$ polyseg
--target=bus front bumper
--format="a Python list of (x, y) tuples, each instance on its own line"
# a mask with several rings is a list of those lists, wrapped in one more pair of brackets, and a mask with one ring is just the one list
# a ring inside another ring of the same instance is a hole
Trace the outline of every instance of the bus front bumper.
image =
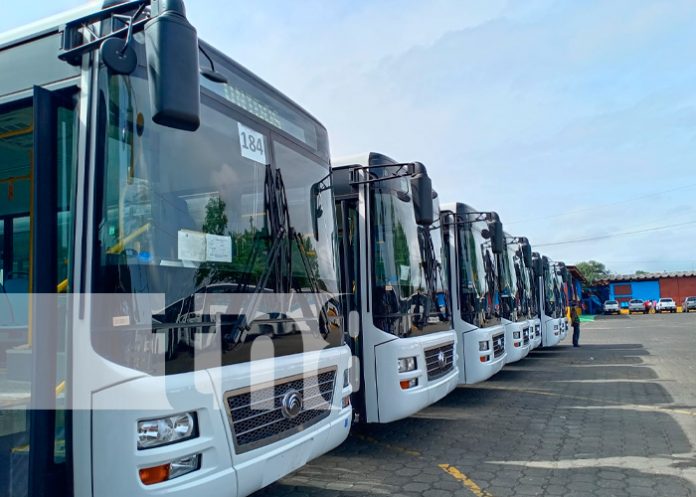
[[(425, 336), (392, 340), (375, 347), (378, 399), (379, 423), (386, 423), (405, 418), (438, 401), (455, 389), (459, 382), (458, 357), (458, 346), (455, 332), (453, 330)], [(426, 352), (429, 356), (443, 349), (447, 350), (450, 346), (452, 350), (452, 358), (451, 367), (447, 366), (443, 375), (429, 374), (426, 359)], [(399, 373), (398, 369), (399, 359), (412, 357), (416, 358), (416, 369)]]
[(529, 320), (530, 330), (530, 351), (535, 349), (541, 346), (542, 340), (541, 321), (537, 318)]
[(560, 342), (561, 338), (560, 324), (559, 319), (555, 318), (550, 318), (545, 321), (542, 325), (542, 334), (543, 338), (542, 345), (544, 347), (551, 347), (555, 346)]
[(526, 322), (511, 322), (505, 324), (505, 333), (506, 355), (507, 357), (506, 364), (517, 362), (527, 356), (530, 350), (530, 340), (528, 337), (525, 344), (524, 332), (525, 328), (529, 334), (529, 323), (525, 321)]
[[(347, 438), (351, 425), (352, 407), (343, 400), (350, 397), (352, 387), (344, 382), (344, 372), (350, 363), (350, 351), (346, 346), (315, 353), (261, 360), (257, 362), (162, 377), (146, 376), (118, 384), (92, 394), (92, 480), (95, 496), (108, 497), (175, 496), (203, 495), (207, 497), (243, 497), (263, 488), (337, 446)], [(269, 443), (238, 450), (231, 430), (230, 411), (224, 399), (228, 392), (249, 387), (249, 377), (254, 378), (260, 391), (267, 385), (258, 378), (269, 379), (281, 384), (291, 377), (310, 377), (325, 369), (336, 369), (332, 403), (326, 408), (330, 413), (318, 421)], [(138, 421), (162, 418), (182, 413), (193, 413), (197, 422), (197, 435), (187, 440), (151, 448), (137, 448)], [(143, 481), (142, 471), (194, 457), (198, 459), (197, 469), (176, 478), (148, 484)]]
[[(506, 362), (507, 355), (507, 344), (503, 352), (497, 357), (494, 356), (493, 337), (502, 333), (504, 335), (505, 331), (503, 326), (497, 326), (489, 328), (477, 329), (466, 332), (458, 332), (459, 340), (463, 345), (463, 353), (460, 357), (459, 370), (459, 384), (473, 384), (485, 381), (500, 371)], [(479, 346), (483, 342), (488, 343), (488, 349), (481, 351)]]

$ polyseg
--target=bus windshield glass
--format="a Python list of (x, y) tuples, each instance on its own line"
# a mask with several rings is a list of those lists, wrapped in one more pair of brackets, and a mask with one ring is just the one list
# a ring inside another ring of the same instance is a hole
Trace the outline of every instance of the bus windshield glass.
[(425, 275), (429, 290), (430, 298), (424, 318), (427, 318), (427, 325), (439, 325), (443, 331), (451, 328), (450, 302), (448, 291), (447, 275), (444, 266), (445, 254), (443, 245), (442, 232), (439, 216), (440, 209), (438, 198), (433, 198), (433, 211), (436, 215), (436, 221), (430, 227), (419, 226), (419, 241), (425, 265)]
[(545, 263), (544, 268), (544, 284), (545, 312), (547, 316), (556, 317), (557, 289), (557, 283), (555, 278), (552, 274), (551, 270)]
[(514, 265), (514, 270), (517, 281), (517, 292), (519, 297), (520, 309), (520, 319), (528, 319), (531, 315), (530, 303), (531, 299), (531, 292), (529, 272), (523, 260), (521, 245), (515, 244), (510, 246), (508, 251), (512, 253), (512, 258)]
[(374, 183), (370, 190), (370, 221), (372, 253), (372, 295), (374, 324), (382, 330), (400, 337), (417, 336), (441, 330), (441, 325), (430, 324), (427, 314), (431, 297), (424, 269), (426, 267), (421, 248), (419, 228), (416, 223), (410, 183), (407, 178), (397, 178)]
[(515, 259), (514, 254), (515, 250), (515, 246), (507, 242), (504, 252), (500, 254), (501, 266), (501, 312), (503, 317), (511, 321), (515, 321), (527, 318), (522, 314), (521, 303), (523, 296), (522, 282), (518, 280), (518, 274), (515, 267)]
[(475, 222), (464, 222), (460, 224), (459, 229), (458, 253), (460, 258), (460, 299), (462, 303), (461, 314), (462, 319), (480, 328), (484, 328), (500, 324), (500, 300), (498, 290), (498, 269), (491, 248), (490, 243), (483, 235), (483, 231), (489, 229), (485, 220)]
[[(95, 348), (116, 362), (157, 374), (195, 370), (192, 351), (220, 347), (222, 365), (249, 361), (253, 340), (261, 336), (273, 339), (273, 356), (293, 354), (342, 344), (341, 331), (337, 317), (337, 258), (335, 238), (335, 216), (327, 162), (303, 141), (276, 133), (266, 120), (212, 92), (202, 91), (201, 128), (191, 133), (157, 125), (151, 120), (146, 70), (141, 64), (131, 76), (112, 75), (103, 67), (99, 76), (99, 124), (102, 153), (97, 163), (98, 206), (94, 277), (96, 293), (123, 296), (103, 307), (93, 323)], [(125, 345), (119, 340), (147, 341), (155, 340), (144, 348), (164, 353), (166, 368), (154, 364), (148, 354), (126, 354), (117, 350)], [(143, 295), (157, 295), (147, 301), (150, 312), (143, 312)], [(258, 89), (258, 101), (274, 102)], [(271, 295), (287, 296), (268, 305)]]

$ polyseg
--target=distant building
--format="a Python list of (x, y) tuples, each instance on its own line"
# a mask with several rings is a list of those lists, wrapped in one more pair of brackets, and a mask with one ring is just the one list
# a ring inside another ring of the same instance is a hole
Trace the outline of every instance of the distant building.
[(679, 306), (687, 296), (696, 296), (696, 272), (668, 272), (666, 273), (649, 273), (638, 275), (619, 275), (608, 278), (601, 283), (608, 286), (610, 299), (616, 299), (624, 308), (631, 299), (651, 300), (658, 300), (664, 297), (672, 297)]
[(576, 266), (571, 265), (567, 265), (567, 268), (571, 277), (569, 282), (569, 286), (568, 290), (569, 294), (569, 300), (573, 301), (580, 301), (583, 295), (583, 291), (584, 287), (588, 283), (586, 279), (578, 269)]

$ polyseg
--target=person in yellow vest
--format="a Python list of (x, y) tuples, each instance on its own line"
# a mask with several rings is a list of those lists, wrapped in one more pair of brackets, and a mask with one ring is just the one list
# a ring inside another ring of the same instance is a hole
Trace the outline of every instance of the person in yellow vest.
[(577, 313), (577, 303), (573, 302), (570, 308), (570, 317), (573, 328), (573, 335), (572, 339), (573, 343), (573, 347), (579, 347), (580, 327), (580, 321), (579, 317)]

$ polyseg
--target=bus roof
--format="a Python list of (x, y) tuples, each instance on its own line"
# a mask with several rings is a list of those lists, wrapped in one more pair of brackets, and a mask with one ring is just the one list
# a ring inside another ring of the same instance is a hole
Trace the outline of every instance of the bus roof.
[(0, 50), (43, 36), (52, 32), (57, 32), (59, 28), (70, 21), (101, 10), (101, 2), (91, 2), (84, 5), (66, 11), (59, 14), (44, 18), (19, 27), (0, 34)]
[(390, 164), (396, 164), (397, 161), (383, 154), (376, 152), (366, 152), (355, 155), (345, 156), (331, 159), (332, 167), (341, 167), (357, 165), (364, 166)]
[[(96, 13), (103, 9), (103, 1), (92, 1), (83, 5), (52, 16), (41, 19), (0, 34), (0, 51), (52, 33), (57, 33), (63, 26), (71, 21)], [(285, 101), (299, 110), (325, 130), (325, 126), (313, 115), (282, 92), (237, 62), (220, 50), (200, 39), (206, 49), (211, 49), (224, 57), (242, 72), (252, 76), (263, 84), (266, 88), (282, 97)]]

